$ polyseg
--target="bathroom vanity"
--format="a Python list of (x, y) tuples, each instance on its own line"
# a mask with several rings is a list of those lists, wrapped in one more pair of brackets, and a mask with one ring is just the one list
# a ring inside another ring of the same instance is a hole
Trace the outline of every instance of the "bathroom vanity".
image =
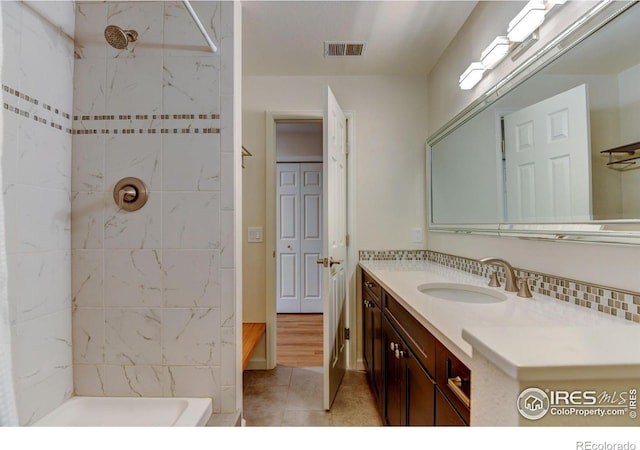
[[(635, 395), (640, 385), (640, 325), (593, 311), (537, 293), (531, 298), (523, 298), (500, 287), (487, 287), (488, 278), (428, 261), (360, 261), (363, 324), (363, 357), (370, 385), (385, 425), (555, 426), (596, 425), (637, 426)], [(523, 392), (530, 388), (545, 392), (551, 399), (545, 408), (555, 410), (535, 419), (524, 417), (517, 407)], [(588, 417), (568, 412), (569, 401), (560, 399), (565, 391), (577, 404), (584, 393), (584, 407), (589, 396), (608, 399), (608, 403), (596, 405), (606, 410), (617, 408), (612, 417)], [(622, 341), (636, 344), (620, 346)]]

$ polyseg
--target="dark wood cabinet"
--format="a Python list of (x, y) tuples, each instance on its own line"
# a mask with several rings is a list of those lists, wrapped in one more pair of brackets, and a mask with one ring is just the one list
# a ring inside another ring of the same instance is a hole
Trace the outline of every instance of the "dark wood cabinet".
[(435, 416), (435, 426), (466, 426), (467, 424), (453, 406), (449, 402), (441, 391), (439, 387), (436, 388), (435, 409), (436, 407)]
[(364, 288), (362, 297), (363, 299), (362, 305), (363, 319), (363, 359), (367, 374), (369, 384), (378, 404), (380, 411), (382, 409), (383, 399), (383, 389), (382, 320), (382, 311), (380, 305), (380, 298), (375, 296), (372, 290)]
[(363, 357), (369, 383), (378, 403), (379, 411), (385, 424), (395, 426), (468, 426), (470, 413), (469, 402), (471, 373), (468, 368), (405, 309), (399, 301), (385, 291), (367, 272), (362, 271)]
[(435, 382), (421, 365), (415, 355), (410, 349), (405, 340), (394, 327), (389, 319), (385, 317), (383, 321), (383, 341), (385, 348), (385, 395), (384, 420), (387, 425), (426, 426), (433, 426), (435, 422), (434, 397), (435, 393)]

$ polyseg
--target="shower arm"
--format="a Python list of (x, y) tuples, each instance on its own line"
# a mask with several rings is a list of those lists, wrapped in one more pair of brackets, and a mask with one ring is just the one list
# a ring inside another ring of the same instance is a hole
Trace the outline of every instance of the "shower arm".
[(188, 0), (183, 0), (183, 4), (195, 22), (198, 28), (207, 42), (211, 50), (215, 53), (217, 53), (218, 49), (209, 36), (206, 30), (196, 14)]

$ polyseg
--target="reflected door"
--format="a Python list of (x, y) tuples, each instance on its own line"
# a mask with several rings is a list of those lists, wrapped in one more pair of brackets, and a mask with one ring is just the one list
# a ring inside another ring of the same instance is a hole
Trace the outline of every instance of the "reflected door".
[(586, 84), (570, 90), (505, 116), (504, 126), (505, 157), (507, 196), (507, 209), (506, 216), (508, 222), (570, 222), (591, 220), (591, 167), (588, 96)]

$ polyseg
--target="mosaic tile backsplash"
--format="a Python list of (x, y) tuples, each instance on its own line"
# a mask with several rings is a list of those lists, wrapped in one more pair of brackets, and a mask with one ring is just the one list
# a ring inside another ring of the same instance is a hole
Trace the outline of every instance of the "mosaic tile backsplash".
[[(529, 284), (532, 292), (536, 292), (550, 297), (638, 323), (640, 323), (640, 292), (633, 292), (597, 285), (582, 281), (573, 280), (537, 272), (515, 268), (517, 277), (530, 277)], [(427, 250), (393, 250), (375, 251), (359, 251), (359, 258), (362, 262), (366, 260), (391, 261), (428, 261), (488, 278), (493, 271), (497, 270), (500, 282), (504, 284), (505, 280), (503, 267), (482, 264), (476, 260)]]

